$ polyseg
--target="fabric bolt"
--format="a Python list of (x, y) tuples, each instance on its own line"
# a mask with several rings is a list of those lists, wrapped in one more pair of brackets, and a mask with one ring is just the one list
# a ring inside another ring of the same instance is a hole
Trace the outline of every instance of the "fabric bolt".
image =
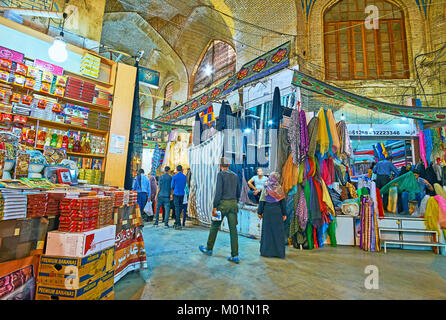
[(423, 129), (424, 135), (425, 149), (426, 155), (426, 159), (427, 165), (430, 165), (432, 162), (431, 156), (432, 158), (433, 145), (431, 133), (430, 129), (425, 129), (424, 131)]
[(209, 225), (211, 221), (212, 210), (218, 173), (219, 171), (219, 164), (223, 149), (223, 136), (221, 132), (218, 132), (208, 140), (199, 145), (189, 148), (189, 156), (192, 175), (192, 179), (196, 186), (196, 201), (197, 215), (199, 220), (202, 224)]
[(389, 190), (390, 187), (395, 184), (397, 185), (400, 192), (405, 191), (416, 193), (420, 192), (418, 183), (413, 172), (409, 172), (395, 179), (388, 183), (380, 189), (381, 194), (386, 194)]

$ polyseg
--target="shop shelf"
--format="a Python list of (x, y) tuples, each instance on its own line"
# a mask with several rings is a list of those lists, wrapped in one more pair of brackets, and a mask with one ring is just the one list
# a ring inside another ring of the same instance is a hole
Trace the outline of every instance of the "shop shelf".
[[(58, 129), (63, 128), (68, 129), (72, 129), (75, 131), (80, 131), (92, 133), (94, 134), (105, 135), (109, 132), (96, 129), (94, 129), (86, 127), (82, 127), (70, 124), (54, 121), (43, 119), (33, 117), (29, 116), (25, 116), (28, 120), (35, 121), (39, 121), (39, 125), (54, 127)], [(18, 115), (20, 114), (16, 114), (7, 112), (0, 111), (1, 114), (5, 114)]]
[(87, 81), (91, 81), (101, 86), (110, 87), (111, 87), (114, 85), (108, 82), (102, 81), (92, 77), (78, 73), (72, 72), (73, 71), (64, 70), (64, 74), (69, 76), (73, 76), (87, 79)]
[(39, 91), (30, 89), (14, 84), (2, 82), (0, 82), (6, 84), (16, 89), (23, 91), (34, 93), (52, 98), (57, 99), (57, 101), (63, 101), (74, 104), (79, 105), (93, 109), (99, 111), (106, 112), (110, 112), (111, 108), (83, 101), (66, 97), (60, 97), (52, 94)]
[[(105, 155), (97, 154), (93, 154), (79, 153), (71, 152), (67, 151), (67, 155), (78, 156), (84, 157), (99, 158), (105, 158)], [(38, 147), (34, 148), (34, 149), (43, 151), (45, 149), (43, 148), (36, 148)]]

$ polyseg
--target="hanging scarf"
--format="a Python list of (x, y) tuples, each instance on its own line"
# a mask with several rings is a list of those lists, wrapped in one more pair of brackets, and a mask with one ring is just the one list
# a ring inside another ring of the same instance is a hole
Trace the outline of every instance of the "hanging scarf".
[(426, 161), (428, 166), (430, 165), (432, 161), (431, 156), (432, 156), (433, 146), (431, 132), (429, 129), (425, 129), (424, 131), (426, 156)]
[(305, 192), (303, 188), (300, 188), (299, 200), (297, 209), (296, 214), (300, 228), (305, 231), (307, 225), (308, 219), (308, 212), (306, 200), (305, 196)]
[[(327, 114), (327, 110), (324, 109), (324, 113), (325, 121), (326, 128), (329, 140), (329, 142), (327, 152), (330, 156), (333, 156), (333, 143), (332, 132), (331, 132), (328, 118)], [(321, 154), (324, 155), (326, 154)]]
[(308, 132), (309, 140), (308, 157), (313, 158), (315, 155), (317, 144), (317, 139), (319, 124), (319, 120), (317, 117), (313, 117), (310, 121), (308, 125)]
[(330, 143), (329, 136), (327, 128), (327, 123), (326, 121), (325, 112), (323, 108), (321, 108), (318, 114), (319, 124), (317, 134), (317, 143), (319, 144), (320, 148), (320, 153), (322, 156), (325, 155), (329, 148)]
[(308, 128), (307, 124), (305, 111), (301, 110), (299, 114), (300, 128), (300, 138), (299, 142), (300, 142), (299, 148), (300, 154), (299, 153), (300, 161), (304, 161), (307, 155), (309, 148), (309, 143), (310, 145), (309, 139)]
[(295, 165), (299, 165), (299, 160), (300, 156), (299, 153), (300, 137), (301, 139), (300, 130), (301, 130), (300, 125), (299, 113), (297, 109), (293, 110), (291, 114), (290, 125), (288, 133), (288, 136), (290, 141), (291, 153), (293, 161)]
[(336, 154), (340, 148), (340, 142), (339, 137), (336, 126), (335, 120), (331, 109), (330, 109), (328, 110), (327, 111), (327, 116), (330, 130), (333, 142), (332, 149), (333, 149), (333, 153)]
[(283, 189), (279, 182), (280, 178), (280, 176), (277, 172), (273, 172), (269, 177), (266, 183), (265, 182), (265, 187), (261, 194), (260, 201), (264, 201), (272, 203), (278, 202), (286, 197)]
[(425, 141), (424, 132), (425, 131), (421, 130), (419, 132), (419, 146), (420, 156), (425, 166), (426, 169), (428, 166), (426, 158), (426, 150)]

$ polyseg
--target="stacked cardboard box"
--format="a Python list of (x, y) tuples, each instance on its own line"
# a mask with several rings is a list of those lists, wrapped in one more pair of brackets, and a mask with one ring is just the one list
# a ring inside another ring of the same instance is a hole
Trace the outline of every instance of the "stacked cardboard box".
[(59, 228), (59, 231), (72, 232), (80, 232), (93, 230), (97, 227), (98, 221), (98, 209), (99, 201), (98, 197), (70, 198), (67, 197), (62, 200), (60, 205), (61, 213)]
[(27, 194), (27, 217), (30, 218), (39, 217), (47, 215), (47, 207), (48, 195), (45, 191), (41, 193)]
[(84, 75), (89, 76), (94, 78), (98, 78), (99, 76), (100, 67), (101, 61), (100, 57), (95, 56), (91, 54), (87, 53), (81, 58), (81, 62), (80, 73)]
[(92, 103), (95, 95), (95, 84), (85, 81), (83, 82), (83, 86), (81, 94), (81, 100), (87, 102)]
[(37, 280), (38, 286), (37, 293), (38, 291), (37, 300), (56, 299), (54, 300), (76, 299), (86, 300), (93, 299), (100, 299), (113, 292), (114, 280), (114, 256), (115, 246), (110, 247), (95, 253), (81, 258), (74, 257), (43, 255), (40, 259), (39, 270)]

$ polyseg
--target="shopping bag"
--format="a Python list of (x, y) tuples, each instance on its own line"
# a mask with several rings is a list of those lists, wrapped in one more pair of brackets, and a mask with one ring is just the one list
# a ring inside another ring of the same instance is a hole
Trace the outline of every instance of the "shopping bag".
[(149, 216), (153, 216), (154, 214), (153, 215), (152, 201), (147, 201), (147, 202), (144, 208), (144, 212)]

